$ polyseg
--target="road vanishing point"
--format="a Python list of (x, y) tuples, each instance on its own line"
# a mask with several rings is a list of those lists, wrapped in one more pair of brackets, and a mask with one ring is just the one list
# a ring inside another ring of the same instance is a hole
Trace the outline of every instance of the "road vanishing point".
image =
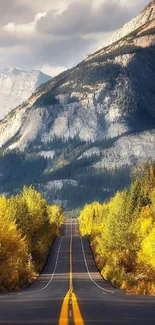
[(0, 324), (12, 324), (19, 325), (33, 324), (44, 325), (48, 324), (59, 325), (96, 325), (100, 324), (107, 325), (136, 325), (155, 325), (155, 296), (129, 295), (110, 285), (102, 278), (96, 267), (90, 247), (87, 238), (81, 238), (79, 234), (77, 220), (67, 219), (61, 236), (56, 239), (53, 245), (46, 265), (42, 273), (34, 283), (30, 287), (19, 292), (0, 295)]

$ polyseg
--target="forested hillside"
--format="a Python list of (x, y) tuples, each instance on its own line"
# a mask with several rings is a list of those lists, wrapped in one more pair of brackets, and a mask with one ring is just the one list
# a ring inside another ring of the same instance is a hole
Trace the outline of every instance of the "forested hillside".
[(100, 202), (114, 195), (117, 190), (122, 190), (125, 186), (129, 186), (131, 179), (131, 169), (127, 165), (119, 169), (115, 168), (109, 171), (105, 168), (99, 169), (92, 168), (92, 163), (96, 161), (96, 156), (92, 154), (90, 157), (84, 157), (80, 159), (76, 159), (76, 154), (82, 148), (79, 143), (74, 150), (72, 145), (63, 144), (58, 140), (54, 146), (57, 146), (57, 152), (61, 146), (61, 159), (58, 155), (53, 159), (42, 156), (38, 154), (36, 155), (30, 153), (10, 152), (6, 152), (0, 155), (0, 194), (8, 196), (19, 193), (22, 189), (24, 185), (29, 186), (32, 184), (38, 191), (42, 193), (43, 197), (47, 200), (49, 204), (60, 204), (66, 209), (70, 210), (80, 208), (82, 208), (86, 202), (91, 203), (94, 198)]
[(56, 235), (58, 235), (64, 220), (63, 212), (59, 206), (49, 206), (45, 200), (41, 196), (33, 187), (24, 187), (21, 193), (17, 196), (13, 196), (8, 199), (4, 197), (0, 197), (0, 291), (10, 291), (22, 288), (30, 283), (35, 279), (37, 275), (42, 269), (46, 261), (49, 250)]
[(88, 236), (95, 258), (97, 264), (104, 278), (116, 286), (134, 293), (151, 294), (155, 294), (155, 163), (151, 163), (139, 170), (139, 174), (132, 183), (130, 189), (122, 192), (117, 192), (115, 196), (108, 202), (101, 204), (97, 202), (85, 206), (80, 215), (79, 220), (80, 231), (82, 236)]

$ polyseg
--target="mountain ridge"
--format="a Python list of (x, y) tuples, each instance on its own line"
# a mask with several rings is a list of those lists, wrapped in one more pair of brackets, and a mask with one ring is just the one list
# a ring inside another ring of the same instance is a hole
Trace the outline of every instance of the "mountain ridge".
[(155, 2), (154, 0), (150, 2), (149, 2), (141, 12), (140, 14), (127, 23), (122, 27), (117, 30), (106, 40), (104, 42), (100, 48), (110, 45), (120, 39), (129, 34), (133, 31), (140, 27), (149, 21), (154, 19), (155, 17)]

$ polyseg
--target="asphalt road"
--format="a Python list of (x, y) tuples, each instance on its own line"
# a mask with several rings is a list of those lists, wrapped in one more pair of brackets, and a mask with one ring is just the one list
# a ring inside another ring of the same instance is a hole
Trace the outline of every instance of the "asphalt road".
[(39, 324), (80, 325), (91, 325), (102, 324), (111, 325), (115, 324), (120, 325), (122, 324), (127, 325), (155, 325), (155, 297), (128, 295), (109, 285), (100, 275), (95, 265), (91, 251), (87, 239), (82, 239), (79, 235), (77, 223), (74, 219), (72, 223), (68, 220), (65, 225), (62, 236), (57, 238), (53, 246), (48, 260), (46, 266), (37, 281), (28, 288), (20, 292), (8, 294), (0, 295), (0, 324)]

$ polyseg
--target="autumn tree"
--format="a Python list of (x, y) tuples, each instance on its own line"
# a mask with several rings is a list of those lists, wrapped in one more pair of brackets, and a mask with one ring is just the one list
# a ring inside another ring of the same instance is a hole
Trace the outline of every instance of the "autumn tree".
[(4, 197), (0, 197), (0, 274), (0, 290), (14, 290), (24, 286), (31, 282), (38, 272), (42, 270), (48, 255), (49, 250), (54, 239), (59, 234), (59, 230), (64, 221), (63, 211), (60, 207), (54, 206), (49, 206), (47, 203), (35, 189), (31, 186), (30, 188), (24, 187), (20, 195), (13, 196), (8, 199)]

